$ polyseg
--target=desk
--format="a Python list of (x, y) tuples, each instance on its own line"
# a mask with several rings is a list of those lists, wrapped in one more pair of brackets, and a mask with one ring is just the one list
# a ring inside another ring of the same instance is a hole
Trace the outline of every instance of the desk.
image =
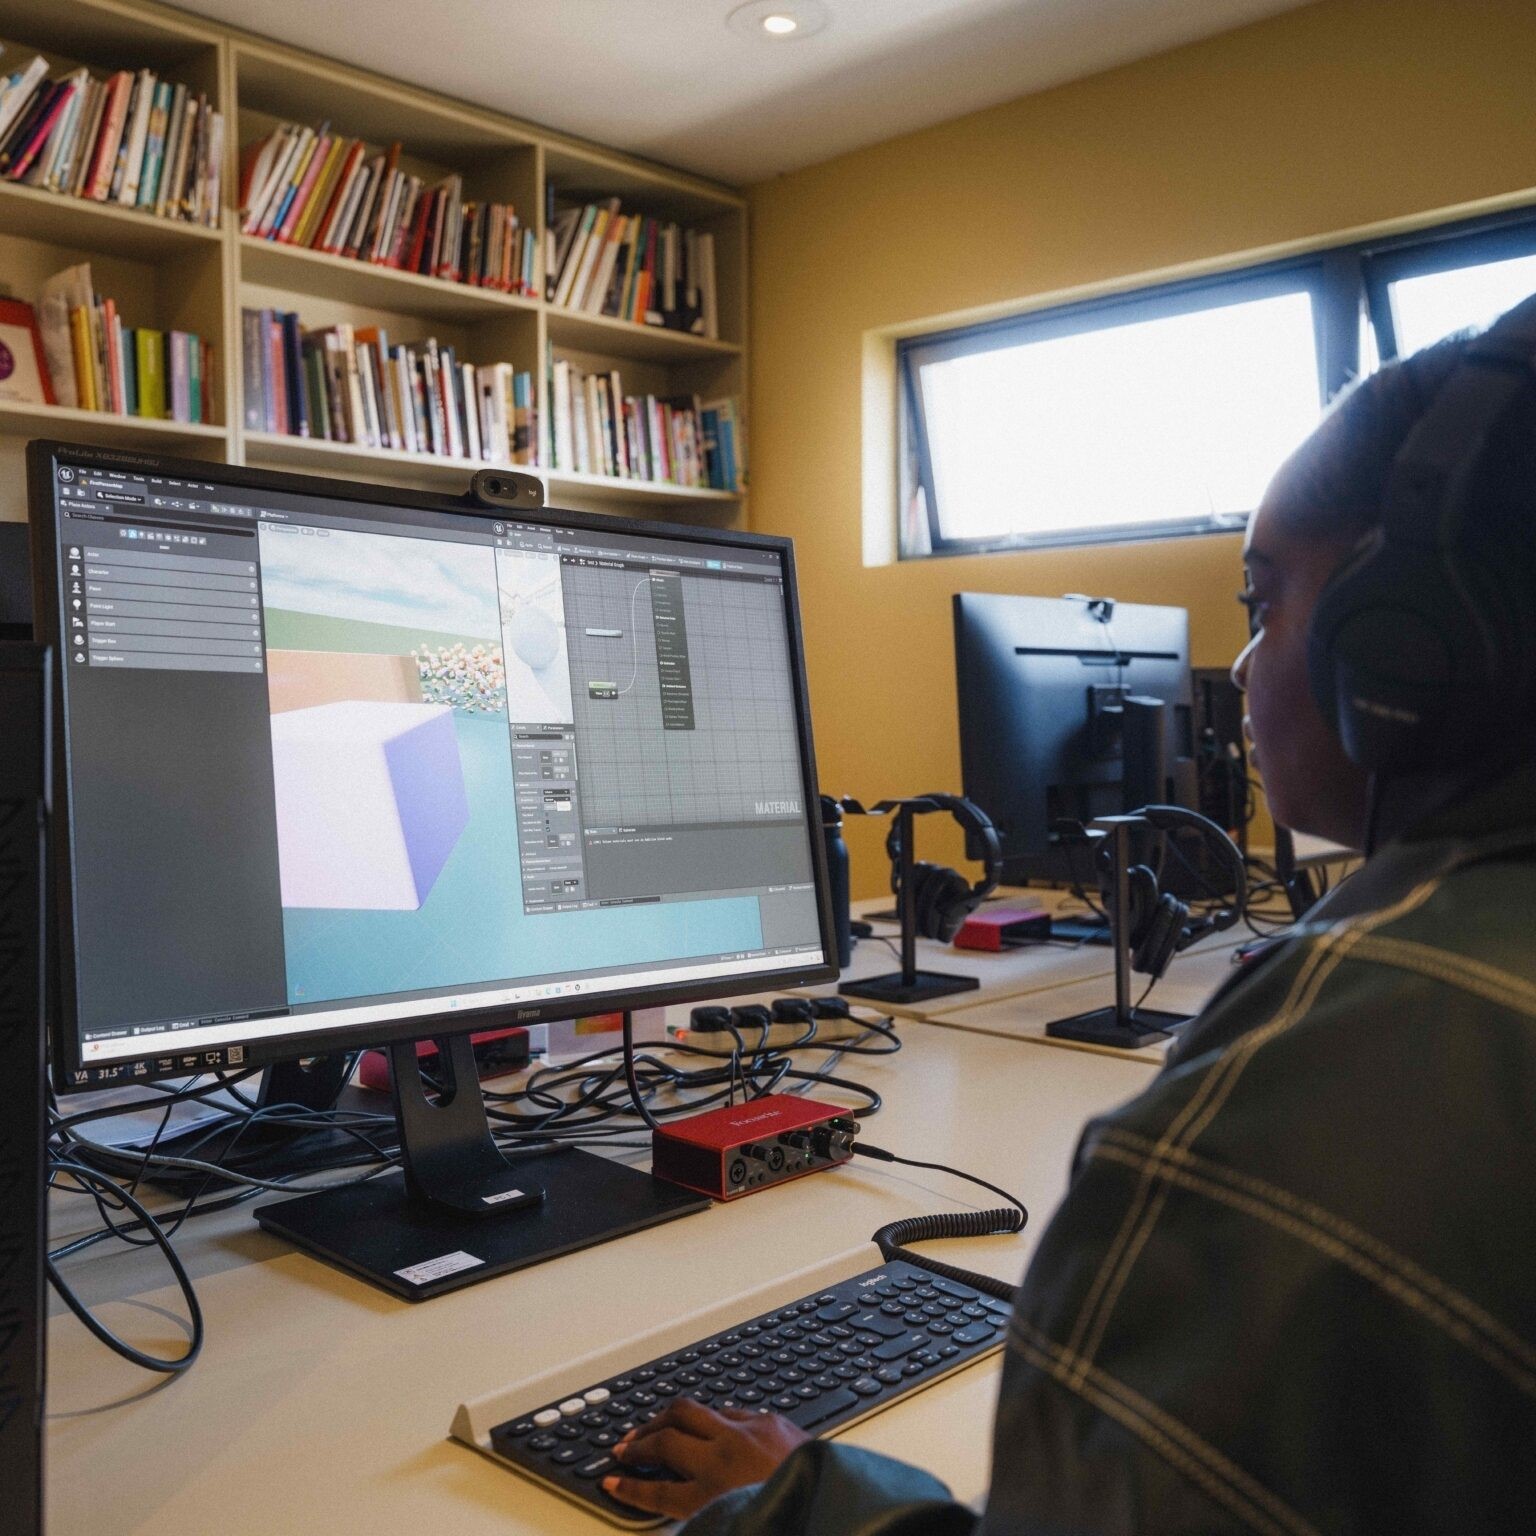
[[(1101, 1007), (1113, 1000), (1113, 987), (1106, 977), (1087, 980), (1074, 980), (1025, 993), (993, 997), (988, 1000), (930, 1015), (927, 1024), (1029, 1041), (1043, 1045), (1160, 1065), (1172, 1043), (1172, 1039), (1129, 1050), (1051, 1037), (1045, 1034), (1047, 1023)], [(1147, 1000), (1149, 1008), (1194, 1015), (1232, 972), (1236, 942), (1230, 933), (1216, 936), (1176, 957)], [(1136, 976), (1132, 996), (1139, 998), (1146, 985), (1146, 978)]]
[[(1113, 953), (1107, 945), (1028, 944), (997, 952), (961, 950), (926, 939), (917, 940), (918, 967), (976, 977), (980, 988), (910, 1004), (876, 1004), (862, 999), (850, 999), (858, 1008), (879, 1008), (905, 1018), (972, 1025), (979, 1010), (988, 1022), (1011, 1016), (1011, 1001), (1050, 992), (1065, 1000), (1044, 1005), (1051, 1011), (1039, 1015), (1040, 1026), (998, 1031), (1033, 1039), (1044, 1039), (1043, 1022), (1112, 1002)], [(1210, 935), (1175, 958), (1148, 1004), (1170, 1011), (1195, 1010), (1225, 974), (1233, 949), (1252, 936), (1242, 925)], [(859, 941), (842, 980), (868, 977), (899, 970), (899, 959), (881, 938), (897, 939), (895, 924), (876, 923), (876, 937)], [(1005, 890), (1001, 899), (1012, 905), (1038, 905), (1053, 910), (1069, 905), (1075, 913), (1078, 905), (1066, 893), (1047, 890)], [(860, 914), (889, 905), (889, 898), (857, 902), (854, 911)], [(806, 996), (835, 991), (834, 986), (802, 989)], [(1145, 978), (1133, 979), (1137, 995), (1145, 985)], [(1024, 1009), (1020, 1016), (1035, 1017), (1035, 1009)]]
[[(399, 1302), (282, 1245), (256, 1228), (247, 1207), (193, 1221), (178, 1240), (207, 1316), (205, 1353), (184, 1380), (160, 1383), (105, 1352), (69, 1315), (55, 1316), (50, 1333), (47, 1469), (51, 1536), (314, 1536), (367, 1531), (382, 1536), (495, 1536), (611, 1529), (445, 1438), (456, 1403), (548, 1369), (605, 1341), (647, 1331), (692, 1308), (857, 1247), (881, 1224), (903, 1216), (983, 1204), (988, 1197), (944, 1175), (860, 1162), (417, 1306)], [(1016, 1278), (1064, 1189), (1071, 1154), (1081, 1123), (1142, 1089), (1148, 1065), (1079, 1051), (1037, 1051), (987, 1032), (908, 1025), (899, 1056), (859, 1058), (853, 1073), (886, 1095), (886, 1108), (869, 1123), (872, 1140), (907, 1155), (948, 1162), (1016, 1190), (1033, 1212), (1026, 1234), (941, 1245), (946, 1259)], [(970, 1500), (986, 1487), (997, 1357), (850, 1431), (850, 1440), (924, 1463)], [(103, 1246), (68, 1262), (68, 1272), (87, 1300), (104, 1301), (103, 1318), (152, 1350), (176, 1352), (178, 1294), (151, 1256)], [(57, 1214), (55, 1241), (91, 1219), (71, 1202)]]

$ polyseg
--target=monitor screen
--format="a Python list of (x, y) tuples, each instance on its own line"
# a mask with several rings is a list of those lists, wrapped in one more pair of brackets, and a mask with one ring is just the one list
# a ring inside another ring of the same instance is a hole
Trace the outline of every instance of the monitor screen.
[(816, 798), (788, 541), (547, 511), (513, 516), (397, 490), (35, 446), (32, 473), (40, 610), (62, 653), (58, 788), (62, 798), (63, 1070), (67, 1086), (248, 1064), (419, 1035), (742, 990), (830, 974), (813, 812)]

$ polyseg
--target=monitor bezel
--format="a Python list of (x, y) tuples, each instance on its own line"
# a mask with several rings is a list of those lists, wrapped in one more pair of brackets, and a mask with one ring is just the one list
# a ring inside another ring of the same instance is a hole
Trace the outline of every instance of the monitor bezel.
[[(62, 635), (55, 484), (59, 464), (93, 466), (348, 502), (386, 504), (500, 521), (714, 544), (777, 554), (783, 571), (787, 637), (823, 964), (591, 993), (582, 997), (582, 1016), (669, 1005), (823, 983), (837, 979), (834, 923), (819, 812), (819, 797), (793, 542), (776, 535), (544, 507), (516, 512), (451, 494), (158, 455), (52, 440), (33, 440), (26, 449), (35, 629), (39, 641), (59, 649)], [(53, 1084), (60, 1093), (87, 1091), (115, 1082), (185, 1077), (188, 1070), (159, 1071), (153, 1059), (128, 1055), (99, 1067), (82, 1059), (76, 986), (73, 866), (63, 668), (53, 668), (50, 879), (49, 908), (55, 923), (49, 1053)], [(256, 1067), (420, 1039), (532, 1024), (572, 1016), (569, 998), (423, 1014), (403, 1020), (225, 1042), (245, 1047), (243, 1067)]]

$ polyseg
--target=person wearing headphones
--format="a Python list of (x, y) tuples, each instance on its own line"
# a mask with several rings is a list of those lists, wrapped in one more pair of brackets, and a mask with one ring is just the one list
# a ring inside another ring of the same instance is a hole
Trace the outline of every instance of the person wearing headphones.
[(1536, 666), (1536, 297), (1478, 337), (1451, 339), (1357, 383), (1279, 471), (1250, 525), (1244, 554), (1255, 635), (1235, 666), (1266, 791), (1278, 821), (1363, 850), (1367, 861), (1290, 935), (1232, 978), (1183, 1033), (1158, 1076), (1140, 1096), (1085, 1127), (1067, 1193), (1039, 1244), (1018, 1295), (1004, 1360), (986, 1511), (978, 1516), (922, 1471), (846, 1445), (809, 1441), (788, 1421), (679, 1403), (627, 1439), (620, 1459), (673, 1468), (680, 1482), (611, 1481), (610, 1492), (642, 1509), (692, 1519), (687, 1536), (936, 1536), (1092, 1533), (1526, 1532), (1536, 1521)]

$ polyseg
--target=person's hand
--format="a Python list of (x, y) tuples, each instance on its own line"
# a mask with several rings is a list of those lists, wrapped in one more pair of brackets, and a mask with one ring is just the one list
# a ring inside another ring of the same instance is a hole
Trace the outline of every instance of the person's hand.
[(736, 1408), (717, 1411), (689, 1399), (676, 1399), (663, 1413), (624, 1437), (614, 1449), (614, 1456), (633, 1467), (663, 1466), (679, 1476), (679, 1481), (664, 1481), (614, 1475), (604, 1478), (601, 1485), (608, 1494), (638, 1509), (676, 1519), (691, 1516), (722, 1493), (766, 1479), (809, 1436), (784, 1417)]

